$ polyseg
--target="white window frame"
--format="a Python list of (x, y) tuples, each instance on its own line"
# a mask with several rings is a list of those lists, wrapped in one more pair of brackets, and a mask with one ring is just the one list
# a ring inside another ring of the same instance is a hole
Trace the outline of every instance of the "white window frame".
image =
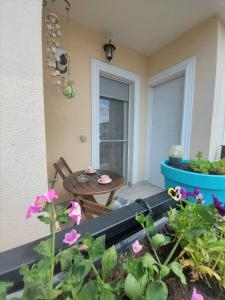
[[(184, 80), (184, 91), (183, 108), (183, 112), (181, 138), (181, 144), (183, 145), (184, 153), (184, 158), (189, 160), (190, 150), (191, 131), (192, 119), (192, 114), (194, 91), (195, 73), (196, 57), (192, 57), (190, 58), (170, 67), (151, 77), (147, 80), (147, 84), (148, 94), (147, 98), (146, 137), (146, 153), (145, 158), (146, 162), (145, 167), (145, 181), (150, 181), (150, 173), (151, 161), (150, 162), (151, 151), (152, 122), (153, 95), (154, 87), (167, 82), (171, 80), (175, 79), (183, 75), (185, 79)], [(171, 115), (167, 117), (172, 117)]]
[[(140, 111), (140, 77), (139, 75), (120, 68), (116, 66), (109, 64), (103, 62), (96, 59), (91, 59), (91, 88), (92, 110), (92, 166), (99, 169), (99, 81), (100, 75), (102, 75), (112, 79), (119, 80), (128, 83), (134, 90), (133, 97), (134, 95), (133, 104), (133, 117), (134, 117), (132, 129), (129, 135), (132, 145), (132, 151), (130, 151), (131, 159), (128, 159), (128, 179), (130, 184), (134, 184), (138, 182), (139, 162), (139, 133)], [(129, 161), (132, 161), (132, 164), (130, 165)]]

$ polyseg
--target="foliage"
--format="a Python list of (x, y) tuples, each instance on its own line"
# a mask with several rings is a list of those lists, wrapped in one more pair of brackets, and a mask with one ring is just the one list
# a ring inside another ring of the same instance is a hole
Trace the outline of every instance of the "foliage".
[[(137, 241), (132, 244), (131, 251), (126, 255), (119, 257), (114, 245), (107, 249), (105, 247), (105, 236), (100, 236), (94, 239), (89, 233), (82, 237), (82, 241), (78, 241), (80, 234), (74, 229), (69, 233), (65, 234), (64, 241), (71, 246), (55, 254), (56, 221), (66, 222), (70, 219), (78, 225), (81, 218), (81, 211), (78, 203), (73, 202), (70, 209), (56, 208), (53, 201), (57, 196), (56, 191), (50, 191), (44, 195), (38, 196), (28, 209), (27, 218), (37, 213), (39, 220), (51, 226), (52, 234), (50, 238), (41, 241), (34, 249), (43, 258), (30, 267), (25, 265), (20, 270), (24, 283), (23, 300), (61, 299), (72, 300), (121, 300), (125, 298), (132, 300), (166, 300), (168, 295), (166, 279), (169, 274), (173, 274), (179, 278), (182, 284), (186, 284), (186, 279), (183, 272), (183, 268), (189, 268), (194, 280), (202, 278), (207, 281), (209, 277), (213, 277), (219, 282), (220, 286), (225, 288), (225, 220), (218, 215), (218, 208), (191, 203), (186, 200), (188, 196), (195, 197), (197, 204), (202, 195), (198, 188), (193, 193), (187, 192), (184, 188), (177, 187), (175, 200), (178, 201), (178, 209), (171, 209), (168, 214), (169, 222), (173, 234), (168, 235), (161, 233), (153, 234), (154, 228), (154, 223), (151, 215), (142, 215), (136, 216), (136, 220), (146, 233), (148, 243), (151, 250), (142, 254), (143, 245)], [(0, 299), (5, 299), (7, 290), (12, 285), (3, 281), (0, 285)], [(61, 269), (62, 274), (58, 283), (53, 282), (53, 278), (56, 266)], [(165, 259), (160, 258), (159, 253), (160, 249), (169, 245), (170, 251)], [(178, 257), (174, 258), (178, 245), (182, 249)], [(115, 268), (119, 276), (112, 275)]]
[(212, 173), (225, 174), (225, 160), (217, 160), (219, 161), (212, 162), (211, 165), (210, 172)]
[(148, 299), (152, 300), (158, 299), (162, 300), (167, 298), (168, 292), (166, 284), (164, 280), (167, 275), (171, 272), (178, 276), (183, 284), (186, 284), (186, 280), (182, 271), (182, 267), (179, 262), (173, 261), (171, 262), (172, 257), (179, 243), (175, 243), (164, 262), (161, 261), (157, 252), (161, 248), (171, 243), (170, 237), (161, 233), (157, 233), (152, 236), (150, 234), (155, 226), (151, 215), (144, 216), (143, 214), (135, 217), (145, 231), (148, 239), (149, 245), (152, 250), (152, 254), (148, 252), (139, 257), (129, 256), (127, 260), (123, 264), (124, 269), (128, 274), (125, 281), (124, 288), (125, 293), (131, 300)]
[(198, 173), (209, 174), (211, 167), (211, 163), (207, 160), (190, 160), (188, 163), (188, 165), (192, 171)]
[(178, 258), (181, 264), (184, 268), (188, 267), (190, 269), (193, 280), (203, 279), (207, 282), (209, 277), (214, 277), (221, 286), (225, 288), (225, 274), (224, 270), (225, 260), (225, 220), (219, 216), (216, 209), (212, 206), (205, 206), (196, 204), (183, 200), (179, 206), (180, 210), (172, 209), (168, 212), (169, 223), (175, 234), (176, 240), (180, 239), (180, 243), (182, 247), (182, 250), (179, 255)]
[(225, 174), (225, 160), (219, 160), (211, 162), (207, 160), (203, 160), (203, 153), (200, 151), (198, 151), (196, 155), (196, 160), (191, 160), (188, 162), (188, 166), (193, 172), (207, 174), (211, 174), (209, 173), (216, 174)]

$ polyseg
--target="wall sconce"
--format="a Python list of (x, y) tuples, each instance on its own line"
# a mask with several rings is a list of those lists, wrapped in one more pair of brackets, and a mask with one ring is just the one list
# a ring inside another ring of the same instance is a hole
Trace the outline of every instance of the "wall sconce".
[(109, 40), (109, 43), (105, 44), (103, 47), (104, 50), (106, 55), (107, 60), (110, 62), (113, 57), (114, 52), (116, 49), (116, 48), (111, 42), (111, 40)]

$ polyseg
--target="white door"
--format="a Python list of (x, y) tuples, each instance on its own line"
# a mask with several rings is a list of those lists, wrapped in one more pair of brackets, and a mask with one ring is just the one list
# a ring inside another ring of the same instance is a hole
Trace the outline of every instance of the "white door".
[(183, 76), (170, 81), (159, 85), (153, 88), (152, 122), (151, 146), (150, 159), (150, 183), (161, 188), (164, 188), (163, 176), (161, 175), (160, 164), (161, 161), (167, 159), (170, 146), (173, 144), (181, 144), (182, 121), (183, 113), (184, 82), (184, 76)]
[(128, 178), (128, 157), (129, 143), (128, 139), (129, 133), (128, 134), (129, 122), (129, 85), (119, 81), (100, 76), (100, 88), (99, 111), (99, 160), (101, 169), (109, 169), (115, 171), (124, 177), (126, 183)]

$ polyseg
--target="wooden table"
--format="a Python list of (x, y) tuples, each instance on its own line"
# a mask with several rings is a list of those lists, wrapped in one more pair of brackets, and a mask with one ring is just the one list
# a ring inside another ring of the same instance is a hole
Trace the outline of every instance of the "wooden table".
[[(97, 202), (94, 197), (94, 195), (98, 195), (103, 194), (110, 193), (110, 194), (106, 203), (106, 207), (110, 205), (113, 199), (115, 192), (124, 185), (124, 179), (120, 175), (113, 171), (109, 170), (97, 170), (96, 174), (86, 174), (84, 170), (82, 170), (71, 174), (63, 180), (63, 185), (66, 190), (71, 193), (79, 199), (79, 197), (98, 203)], [(108, 184), (101, 184), (97, 181), (102, 175), (108, 175), (112, 180), (112, 182)], [(89, 176), (89, 181), (84, 183), (80, 183), (77, 178), (80, 174), (85, 174)]]

